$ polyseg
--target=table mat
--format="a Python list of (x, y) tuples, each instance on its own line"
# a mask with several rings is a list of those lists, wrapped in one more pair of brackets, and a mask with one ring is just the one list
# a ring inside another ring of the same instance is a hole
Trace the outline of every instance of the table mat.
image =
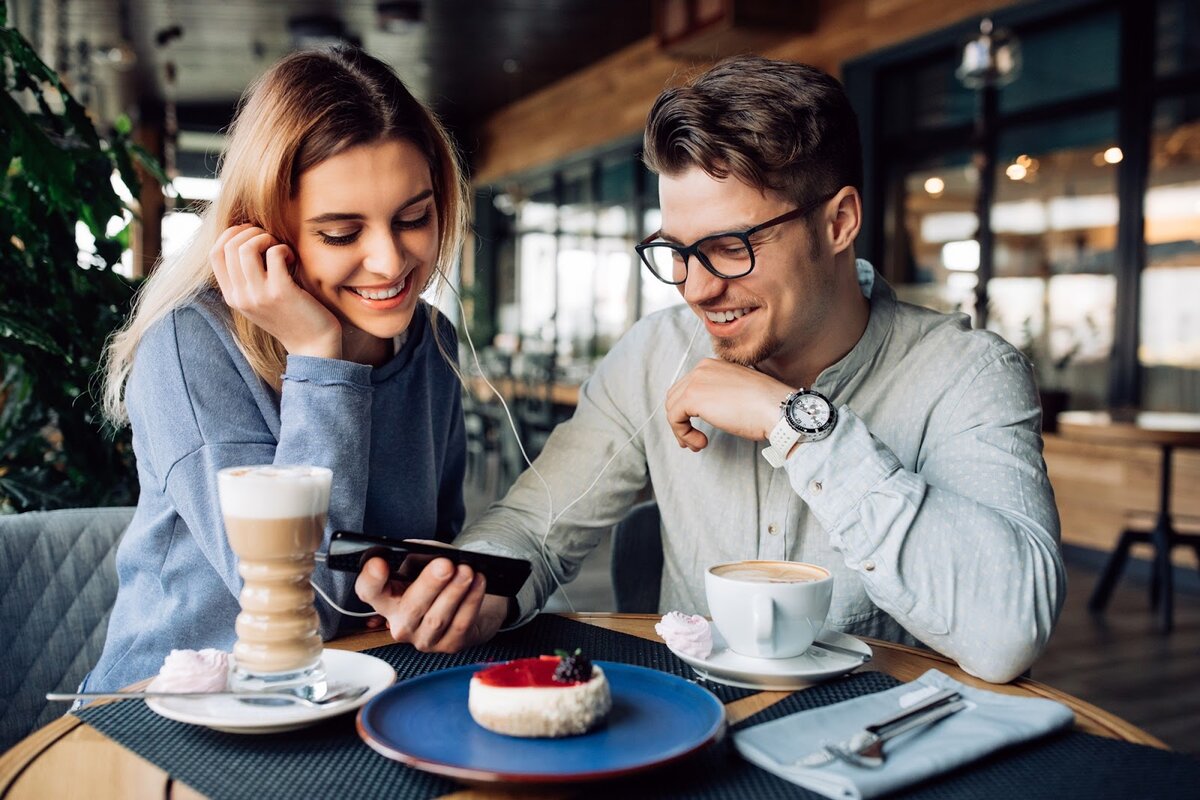
[[(139, 701), (84, 708), (76, 714), (96, 729), (213, 800), (248, 797), (258, 800), (339, 797), (425, 800), (460, 790), (460, 785), (383, 758), (358, 740), (351, 714), (300, 731), (260, 736), (225, 734), (160, 718)], [(1200, 760), (1180, 754), (1076, 732), (1069, 732), (1011, 749), (895, 796), (917, 800), (952, 798), (1115, 798), (1179, 796), (1182, 787), (1200, 785)], [(561, 647), (581, 646), (598, 658), (642, 665), (686, 676), (691, 674), (662, 644), (547, 615), (488, 644), (452, 655), (420, 654), (407, 645), (392, 645), (368, 651), (396, 667), (401, 679), (474, 661), (521, 657)], [(569, 793), (572, 797), (607, 798), (623, 793), (632, 797), (740, 799), (745, 798), (814, 798), (818, 797), (740, 759), (728, 738), (685, 762), (625, 780), (578, 787)], [(881, 672), (858, 672), (795, 693), (733, 727), (737, 730), (801, 711), (892, 688), (900, 682)]]
[[(160, 718), (141, 702), (129, 701), (83, 708), (76, 713), (90, 726), (210, 798), (254, 797), (258, 800), (333, 797), (418, 799), (436, 797), (462, 788), (451, 781), (409, 768), (379, 755), (362, 743), (354, 728), (354, 714), (348, 714), (302, 730), (268, 735), (229, 734)], [(521, 628), (499, 634), (491, 642), (452, 654), (422, 654), (409, 645), (389, 645), (364, 651), (391, 664), (401, 680), (437, 670), (484, 661), (499, 661), (579, 647), (592, 658), (642, 666), (693, 679), (692, 669), (669, 651), (664, 644), (553, 615), (541, 615)], [(702, 684), (726, 703), (755, 692), (706, 682)]]

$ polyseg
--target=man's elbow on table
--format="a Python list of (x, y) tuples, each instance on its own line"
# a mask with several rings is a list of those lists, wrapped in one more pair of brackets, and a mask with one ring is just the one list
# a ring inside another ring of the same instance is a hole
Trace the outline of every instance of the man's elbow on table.
[(988, 637), (978, 647), (978, 651), (960, 655), (956, 659), (959, 665), (965, 672), (988, 682), (997, 684), (1010, 682), (1026, 673), (1040, 655), (1046, 644), (1048, 636), (1035, 631), (1032, 635), (1013, 631), (1007, 636)]

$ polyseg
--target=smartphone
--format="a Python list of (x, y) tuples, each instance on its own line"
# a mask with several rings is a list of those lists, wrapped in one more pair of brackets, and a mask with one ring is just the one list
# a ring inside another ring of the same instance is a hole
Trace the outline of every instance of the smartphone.
[(515, 596), (527, 579), (531, 571), (531, 563), (526, 560), (464, 550), (432, 540), (398, 540), (345, 531), (335, 531), (331, 538), (326, 564), (332, 570), (357, 573), (368, 560), (379, 556), (389, 563), (394, 577), (408, 581), (414, 580), (424, 567), (435, 558), (444, 557), (456, 564), (465, 564), (486, 577), (486, 593), (508, 597)]

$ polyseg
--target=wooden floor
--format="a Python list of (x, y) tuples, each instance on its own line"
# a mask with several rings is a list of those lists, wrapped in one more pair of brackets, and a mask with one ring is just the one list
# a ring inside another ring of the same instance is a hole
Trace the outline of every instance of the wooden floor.
[[(1068, 553), (1068, 597), (1064, 611), (1045, 653), (1032, 669), (1032, 678), (1067, 692), (1122, 717), (1161, 739), (1174, 749), (1200, 756), (1200, 595), (1181, 593), (1175, 595), (1175, 629), (1169, 636), (1158, 633), (1155, 625), (1156, 615), (1149, 610), (1147, 586), (1128, 578), (1119, 583), (1105, 614), (1095, 618), (1085, 607), (1097, 573), (1089, 566), (1072, 562)], [(546, 610), (611, 611), (615, 608), (608, 571), (610, 553), (607, 538), (585, 563), (580, 575), (567, 588), (568, 603), (560, 592), (550, 599)], [(481, 512), (487, 500), (468, 491), (468, 519)]]
[(1200, 756), (1200, 595), (1181, 593), (1175, 595), (1175, 627), (1170, 635), (1159, 634), (1155, 626), (1156, 615), (1150, 611), (1147, 586), (1128, 579), (1119, 584), (1103, 616), (1092, 616), (1085, 606), (1096, 576), (1093, 570), (1068, 562), (1068, 600), (1060, 621), (1042, 658), (1034, 665), (1031, 677), (1088, 701), (1127, 720), (1158, 737), (1174, 749)]

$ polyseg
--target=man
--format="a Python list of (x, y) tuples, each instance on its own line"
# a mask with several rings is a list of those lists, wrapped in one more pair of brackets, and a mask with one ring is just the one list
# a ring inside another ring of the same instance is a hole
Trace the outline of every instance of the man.
[(436, 563), (410, 587), (388, 584), (382, 562), (369, 564), (358, 581), (359, 594), (387, 618), (394, 636), (424, 649), (449, 650), (487, 639), (502, 626), (529, 620), (650, 484), (661, 511), (664, 555), (661, 609), (706, 614), (702, 575), (711, 564), (748, 558), (797, 560), (825, 565), (836, 577), (828, 625), (838, 630), (933, 647), (982, 679), (1007, 682), (1029, 667), (1044, 647), (1063, 602), (1065, 582), (1058, 541), (1058, 517), (1041, 455), (1040, 412), (1030, 366), (1016, 350), (992, 333), (970, 330), (967, 319), (898, 303), (890, 286), (853, 252), (861, 221), (861, 155), (856, 118), (839, 83), (809, 66), (740, 56), (717, 65), (685, 87), (664, 91), (650, 112), (645, 138), (645, 163), (659, 175), (663, 229), (637, 247), (646, 266), (660, 279), (677, 284), (686, 305), (644, 318), (626, 334), (583, 387), (576, 415), (555, 431), (538, 460), (505, 497), (457, 540), (459, 546), (531, 559), (535, 572), (512, 608), (498, 597), (467, 600), (471, 571)]

